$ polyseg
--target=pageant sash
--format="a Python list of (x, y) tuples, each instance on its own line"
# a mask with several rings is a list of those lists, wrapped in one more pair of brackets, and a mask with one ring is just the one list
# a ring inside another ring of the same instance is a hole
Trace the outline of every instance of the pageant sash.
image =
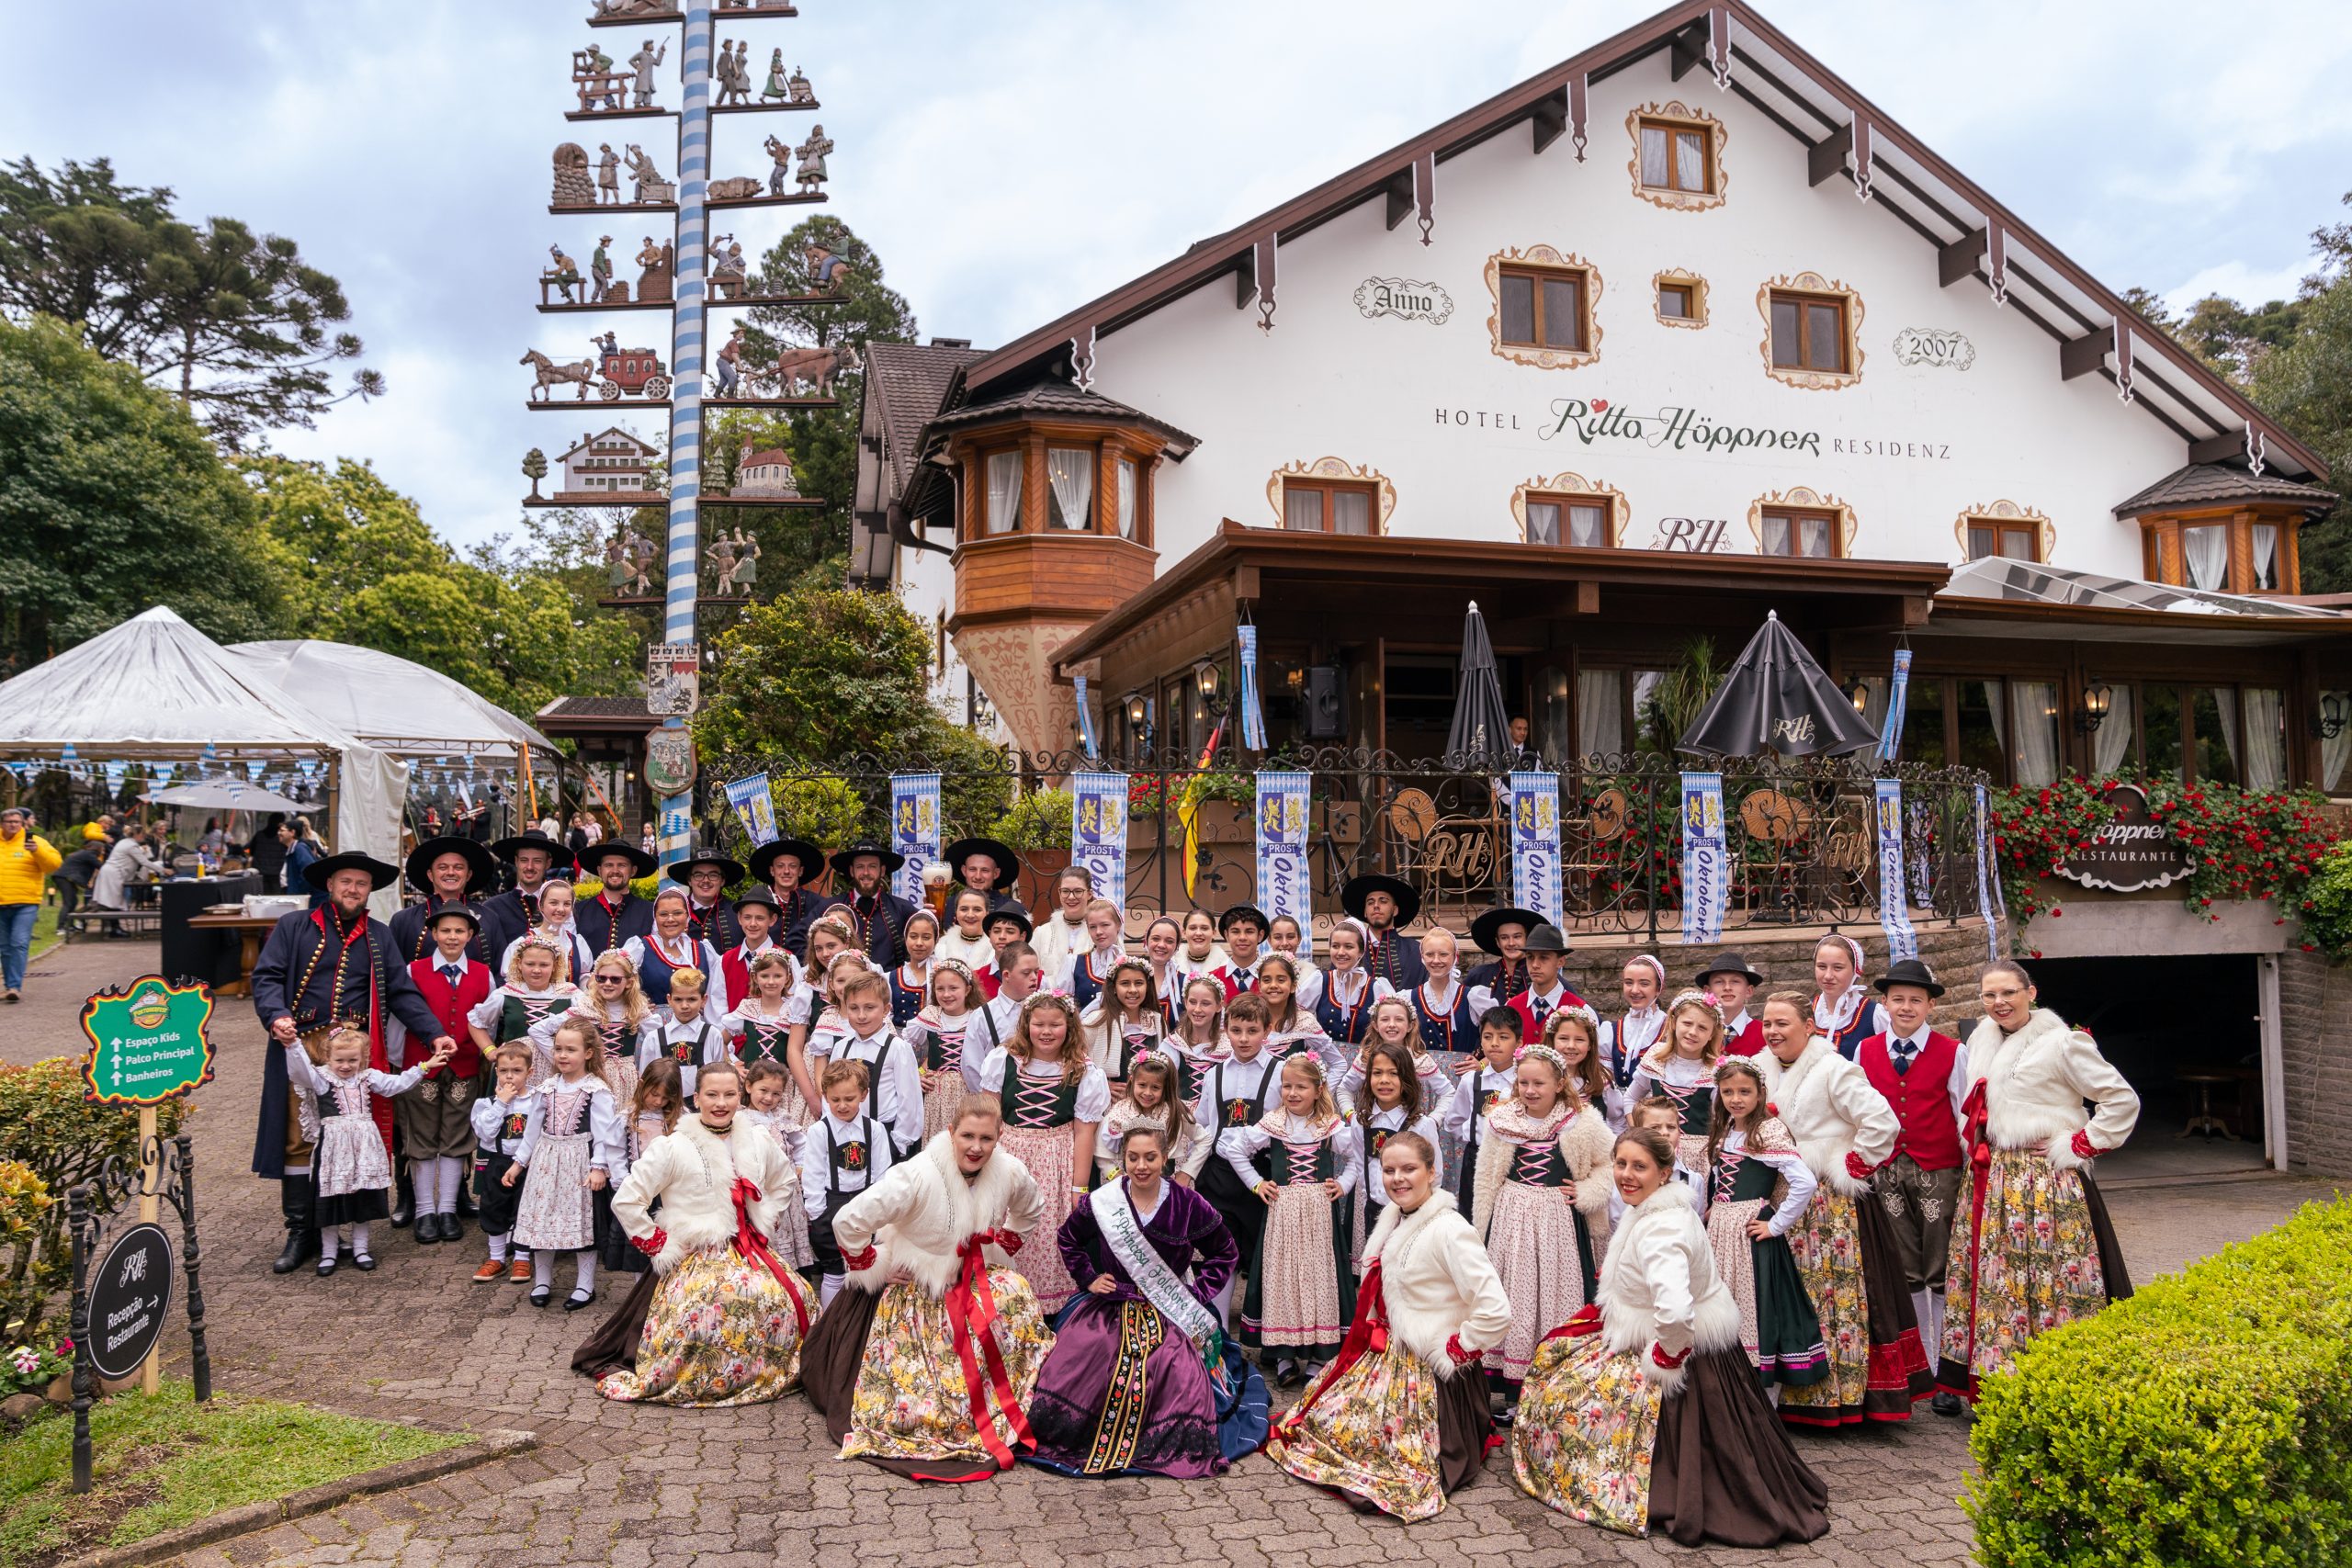
[(1307, 827), (1311, 776), (1306, 770), (1261, 771), (1256, 773), (1256, 841), (1258, 905), (1269, 919), (1289, 916), (1309, 930), (1312, 917), (1308, 875)]
[(1989, 809), (1986, 787), (1981, 784), (1975, 786), (1975, 852), (1979, 911), (1987, 931), (1988, 957), (1995, 960), (2000, 957), (1998, 926), (2005, 911), (1999, 875), (1993, 870), (1988, 824)]
[(1706, 944), (1719, 941), (1728, 907), (1729, 874), (1721, 773), (1686, 772), (1681, 774), (1682, 940), (1685, 944)]
[(1880, 761), (1894, 761), (1898, 755), (1906, 713), (1907, 682), (1913, 654), (1909, 649), (1898, 649), (1894, 654), (1888, 705), (1876, 755)]
[(893, 850), (906, 858), (893, 878), (893, 892), (919, 907), (924, 902), (924, 870), (942, 860), (941, 820), (941, 776), (936, 773), (892, 774), (891, 784)]
[(767, 774), (763, 772), (746, 778), (728, 782), (725, 787), (728, 799), (752, 846), (757, 847), (773, 841), (780, 836), (775, 819), (772, 788)]
[(1559, 775), (1547, 772), (1514, 772), (1509, 775), (1512, 818), (1511, 849), (1514, 900), (1520, 907), (1539, 911), (1545, 920), (1556, 926), (1563, 923), (1562, 852), (1559, 815)]
[(1898, 779), (1882, 778), (1875, 781), (1874, 818), (1880, 874), (1881, 922), (1887, 940), (1890, 961), (1917, 957), (1917, 933), (1907, 911), (1908, 883), (1905, 872), (1903, 837), (1904, 815), (1901, 784)]
[(1097, 1189), (1088, 1200), (1092, 1215), (1111, 1252), (1146, 1300), (1201, 1348), (1204, 1359), (1214, 1372), (1222, 1367), (1222, 1337), (1216, 1313), (1199, 1300), (1149, 1243), (1127, 1197), (1125, 1180), (1122, 1179)]
[(1125, 908), (1128, 847), (1129, 775), (1120, 773), (1078, 773), (1071, 776), (1072, 811), (1070, 863), (1090, 873), (1095, 896)]

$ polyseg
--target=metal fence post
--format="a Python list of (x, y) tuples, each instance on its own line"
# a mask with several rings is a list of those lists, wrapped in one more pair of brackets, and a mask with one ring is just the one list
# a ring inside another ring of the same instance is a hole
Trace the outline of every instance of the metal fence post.
[(175, 1136), (180, 1190), (178, 1205), (183, 1224), (184, 1270), (187, 1280), (187, 1312), (191, 1342), (191, 1367), (195, 1402), (208, 1402), (211, 1391), (204, 1303), (199, 1280), (199, 1250), (193, 1192), (192, 1135), (182, 1132)]
[(71, 1240), (71, 1303), (69, 1323), (74, 1347), (73, 1393), (72, 1493), (82, 1494), (91, 1490), (93, 1464), (89, 1413), (95, 1399), (96, 1370), (90, 1348), (87, 1290), (87, 1235), (91, 1204), (88, 1184), (83, 1182), (69, 1190), (68, 1220)]

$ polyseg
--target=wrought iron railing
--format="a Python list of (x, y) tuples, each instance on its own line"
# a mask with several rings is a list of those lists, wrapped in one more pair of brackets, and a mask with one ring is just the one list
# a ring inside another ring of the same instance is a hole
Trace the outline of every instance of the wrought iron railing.
[[(722, 780), (765, 771), (776, 794), (780, 828), (832, 846), (858, 832), (887, 836), (892, 773), (941, 772), (949, 838), (989, 830), (1004, 805), (1090, 769), (1126, 773), (1131, 780), (1127, 900), (1131, 910), (1221, 909), (1255, 896), (1251, 766), (1302, 768), (1313, 774), (1309, 859), (1317, 909), (1337, 911), (1340, 885), (1360, 872), (1386, 871), (1421, 889), (1424, 917), (1460, 930), (1481, 910), (1511, 900), (1508, 785), (1499, 771), (1356, 749), (1325, 747), (1235, 764), (1001, 752), (992, 763), (856, 754), (818, 764), (738, 758), (717, 760), (706, 774)], [(1748, 926), (1877, 924), (1880, 908), (1874, 780), (1890, 776), (1903, 782), (1907, 902), (1916, 922), (1979, 916), (1975, 804), (1980, 771), (1770, 756), (1707, 760), (1723, 779), (1730, 886), (1725, 933)], [(1646, 751), (1588, 757), (1560, 770), (1565, 911), (1570, 933), (1657, 934), (1679, 930), (1681, 761)], [(1038, 905), (1067, 859), (1067, 807), (1031, 801), (1023, 815), (1035, 831), (1009, 837), (1024, 862), (1024, 897)], [(714, 784), (710, 828), (740, 856), (749, 843)], [(1181, 807), (1190, 790), (1199, 800), (1189, 894)]]

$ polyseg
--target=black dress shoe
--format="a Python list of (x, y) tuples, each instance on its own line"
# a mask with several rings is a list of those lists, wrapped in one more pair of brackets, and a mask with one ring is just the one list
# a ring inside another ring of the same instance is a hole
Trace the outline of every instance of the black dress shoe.
[(1960, 1416), (1965, 1412), (1963, 1403), (1956, 1394), (1948, 1390), (1939, 1390), (1933, 1396), (1930, 1406), (1937, 1415), (1951, 1417)]
[(329, 1278), (337, 1269), (337, 1259), (330, 1258), (323, 1258), (317, 1264), (316, 1272), (319, 1278)]
[(439, 1239), (445, 1242), (459, 1241), (463, 1238), (464, 1231), (458, 1216), (451, 1212), (438, 1214)]
[(527, 1299), (534, 1307), (543, 1309), (548, 1305), (551, 1298), (551, 1289), (547, 1286), (536, 1286), (529, 1293)]
[(565, 1311), (570, 1312), (576, 1312), (591, 1304), (594, 1299), (593, 1293), (582, 1293), (576, 1291), (565, 1301)]
[(390, 1222), (394, 1228), (408, 1228), (414, 1216), (413, 1198), (403, 1191), (390, 1212)]
[(355, 1255), (352, 1260), (354, 1267), (362, 1271), (373, 1271), (377, 1267), (377, 1263), (371, 1255), (363, 1253)]
[(271, 1266), (274, 1273), (281, 1275), (292, 1272), (318, 1254), (320, 1238), (315, 1231), (288, 1230), (284, 1248)]

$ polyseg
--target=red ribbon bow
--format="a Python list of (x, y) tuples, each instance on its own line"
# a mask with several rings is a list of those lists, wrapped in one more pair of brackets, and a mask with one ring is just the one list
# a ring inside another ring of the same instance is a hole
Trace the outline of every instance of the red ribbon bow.
[(1600, 1309), (1597, 1303), (1588, 1303), (1565, 1322), (1544, 1337), (1545, 1340), (1563, 1337), (1578, 1338), (1591, 1336), (1601, 1331), (1603, 1325)]
[(805, 1340), (809, 1325), (808, 1308), (797, 1277), (775, 1256), (764, 1238), (750, 1221), (747, 1205), (761, 1200), (760, 1189), (747, 1179), (737, 1177), (730, 1192), (739, 1225), (731, 1245), (741, 1257), (766, 1269), (775, 1277), (793, 1304), (799, 1336)]
[(1000, 1318), (988, 1275), (985, 1247), (1004, 1233), (988, 1230), (968, 1235), (958, 1247), (962, 1270), (944, 1297), (977, 1432), (1000, 1471), (1011, 1468), (1016, 1456), (997, 1433), (989, 1407), (991, 1391), (1021, 1450), (1033, 1450), (1036, 1443), (1017, 1398), (993, 1330)]

